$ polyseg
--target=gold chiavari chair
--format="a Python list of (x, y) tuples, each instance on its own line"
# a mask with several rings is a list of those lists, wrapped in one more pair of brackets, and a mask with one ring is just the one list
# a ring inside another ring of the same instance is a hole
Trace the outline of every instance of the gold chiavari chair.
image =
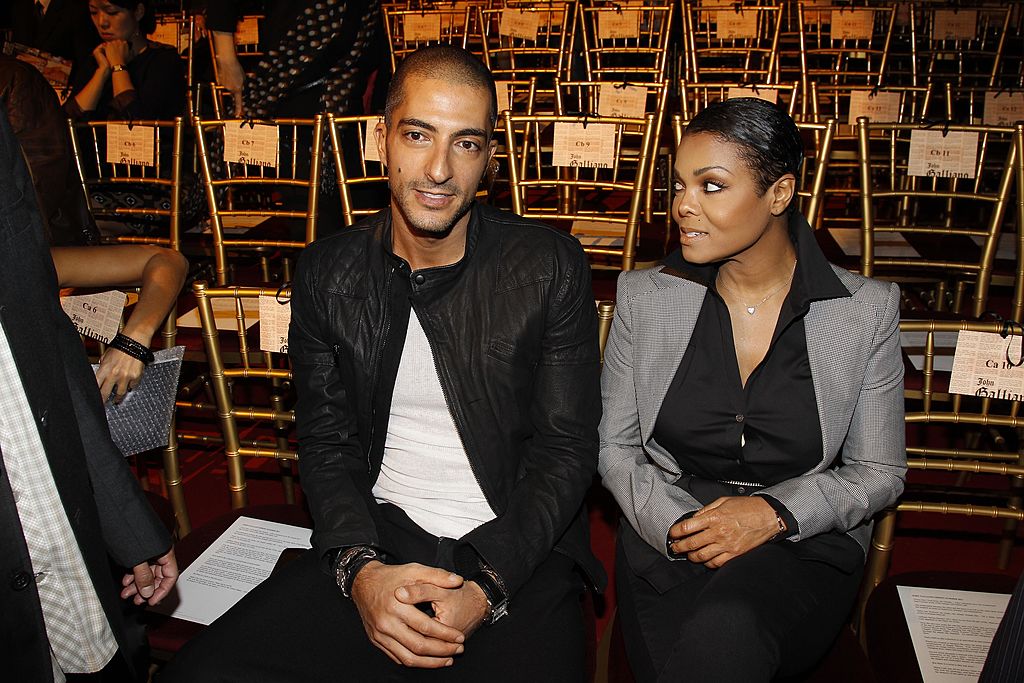
[(689, 0), (683, 0), (686, 63), (684, 67), (684, 77), (691, 82), (778, 83), (778, 55), (782, 4), (751, 5), (725, 2), (717, 3)]
[(999, 6), (977, 3), (968, 8), (940, 6), (920, 8), (918, 22), (921, 27), (923, 47), (919, 48), (920, 71), (929, 81), (952, 81), (957, 87), (982, 86), (993, 88), (1010, 87), (1019, 83), (1020, 73), (1002, 73), (1002, 62), (1008, 40), (1012, 40), (1011, 26), (1012, 8), (1008, 5)]
[(544, 94), (543, 100), (553, 105), (554, 97), (546, 98), (556, 77), (563, 77), (568, 74), (569, 62), (568, 48), (574, 24), (574, 4), (557, 0), (544, 4), (507, 2), (503, 8), (477, 9), (483, 33), (483, 58), (496, 80), (522, 81), (537, 78), (538, 95)]
[[(797, 201), (798, 208), (813, 228), (820, 223), (825, 199), (825, 180), (827, 175), (832, 144), (834, 139), (836, 124), (834, 120), (827, 120), (821, 123), (805, 122), (795, 122), (805, 141), (805, 156), (798, 180)], [(678, 114), (674, 114), (672, 120), (675, 144), (678, 147), (688, 121)]]
[(670, 50), (669, 41), (673, 23), (674, 7), (670, 2), (662, 5), (641, 5), (625, 6), (618, 4), (579, 6), (580, 32), (573, 32), (569, 54), (576, 54), (577, 37), (581, 36), (587, 80), (653, 83), (659, 83), (665, 80)]
[(508, 171), (509, 157), (503, 112), (507, 110), (515, 114), (535, 114), (537, 84), (535, 76), (527, 80), (509, 81), (496, 81), (496, 89), (498, 100), (497, 118), (492, 137), (497, 143), (493, 164), (484, 180), (484, 187), (480, 192), (486, 192), (489, 203), (511, 209), (511, 193), (504, 192), (510, 187), (510, 176)]
[(476, 5), (467, 3), (463, 6), (456, 3), (450, 7), (440, 8), (401, 9), (393, 7), (383, 7), (383, 18), (390, 51), (392, 74), (405, 56), (424, 46), (432, 44), (443, 44), (454, 45), (468, 49), (471, 43), (479, 46), (482, 42)]
[(349, 226), (365, 216), (371, 215), (388, 206), (390, 201), (386, 169), (380, 160), (374, 132), (376, 125), (384, 118), (376, 115), (343, 117), (327, 114), (327, 124), (345, 225)]
[[(1007, 566), (1019, 523), (1024, 520), (1021, 508), (1021, 484), (1024, 479), (1024, 468), (1018, 443), (1024, 419), (1020, 414), (1020, 395), (1004, 400), (948, 393), (951, 348), (943, 337), (971, 333), (987, 333), (1003, 337), (1008, 347), (1020, 348), (1020, 328), (1013, 329), (1001, 322), (904, 320), (899, 324), (909, 362), (907, 380), (908, 485), (897, 504), (877, 515), (856, 614), (862, 626), (860, 635), (875, 663), (889, 660), (891, 656), (874, 657), (887, 648), (878, 644), (876, 639), (893, 637), (884, 615), (900, 609), (893, 604), (894, 585), (916, 585), (913, 578), (902, 575), (886, 579), (899, 527), (910, 537), (924, 520), (920, 513), (989, 518), (993, 523), (976, 522), (970, 526), (978, 536), (973, 545), (1003, 535), (997, 551), (993, 544), (992, 558), (1002, 570)], [(936, 587), (972, 589), (960, 584), (965, 575), (944, 573), (941, 558), (929, 567)], [(959, 527), (949, 540), (963, 543), (964, 530)]]
[(809, 92), (811, 82), (841, 85), (861, 85), (880, 86), (885, 84), (885, 76), (896, 18), (895, 7), (807, 6), (801, 2), (798, 6), (802, 30), (800, 34), (801, 64), (804, 92)]
[[(209, 288), (204, 281), (193, 283), (209, 370), (208, 376), (216, 404), (223, 439), (232, 507), (238, 509), (248, 504), (244, 458), (273, 458), (282, 462), (282, 479), (287, 503), (294, 503), (290, 463), (297, 459), (294, 437), (290, 435), (294, 419), (289, 393), (292, 376), (286, 355), (287, 338), (283, 346), (275, 336), (273, 351), (260, 349), (259, 336), (252, 334), (256, 327), (251, 323), (261, 324), (259, 310), (261, 298), (277, 306), (290, 306), (290, 290), (248, 287)], [(242, 420), (258, 429), (256, 439), (241, 439), (239, 425)], [(235, 323), (229, 334), (225, 334), (217, 327), (218, 317)], [(243, 394), (240, 385), (247, 382), (258, 383), (262, 379), (262, 387), (250, 385)], [(248, 405), (239, 404), (235, 397), (248, 396)], [(266, 395), (261, 406), (252, 397)], [(225, 307), (216, 302), (227, 302)]]
[(183, 120), (179, 117), (172, 121), (146, 121), (124, 122), (112, 121), (68, 122), (73, 154), (86, 201), (104, 236), (104, 242), (115, 243), (155, 244), (181, 251), (183, 159), (186, 155)]
[(607, 300), (596, 300), (597, 309), (600, 357), (603, 366), (604, 352), (614, 317), (615, 302)]
[(810, 95), (805, 104), (809, 120), (819, 122), (835, 120), (837, 125), (825, 190), (830, 211), (822, 217), (822, 227), (840, 230), (860, 230), (862, 219), (859, 197), (859, 169), (856, 118), (867, 113), (874, 123), (916, 123), (923, 119), (932, 102), (932, 86), (875, 87), (860, 85), (842, 85), (812, 82)]
[(757, 97), (779, 104), (795, 119), (799, 120), (800, 86), (799, 81), (773, 84), (753, 84), (739, 85), (732, 83), (689, 82), (684, 79), (679, 81), (680, 108), (683, 121), (688, 121), (713, 102), (723, 101), (732, 97)]
[[(655, 113), (652, 147), (652, 161), (647, 166), (646, 191), (644, 201), (644, 220), (649, 223), (653, 222), (656, 213), (663, 213), (666, 217), (671, 200), (669, 195), (665, 201), (658, 201), (658, 192), (667, 193), (667, 188), (655, 181), (661, 164), (660, 171), (666, 178), (672, 174), (669, 165), (670, 148), (661, 149), (661, 133), (665, 119), (668, 96), (668, 83), (663, 81), (658, 83), (623, 83), (592, 81), (570, 81), (556, 80), (555, 88), (556, 100), (556, 114), (560, 116), (628, 116), (639, 117), (649, 112)], [(633, 112), (617, 110), (614, 97), (633, 92), (638, 100), (642, 98), (644, 105), (643, 109)], [(607, 94), (609, 101), (602, 106), (602, 94)]]
[[(589, 255), (605, 259), (619, 259), (619, 265), (600, 264), (595, 267), (633, 269), (646, 190), (647, 167), (652, 161), (655, 140), (654, 113), (643, 118), (589, 117), (545, 115), (515, 115), (505, 112), (510, 164), (513, 210), (524, 217), (537, 219), (570, 230), (579, 237)], [(586, 147), (592, 154), (577, 155), (580, 145)]]
[(156, 19), (156, 27), (154, 32), (147, 37), (152, 41), (165, 44), (174, 47), (184, 62), (188, 89), (187, 94), (190, 99), (187, 107), (190, 114), (195, 113), (192, 98), (195, 81), (194, 76), (194, 68), (195, 46), (197, 42), (197, 33), (193, 17), (182, 14), (157, 14)]
[[(266, 122), (193, 119), (213, 238), (216, 280), (219, 286), (229, 282), (229, 255), (255, 251), (261, 253), (260, 263), (263, 282), (270, 282), (268, 252), (272, 250), (299, 250), (316, 238), (323, 132), (323, 115), (318, 115), (313, 119), (280, 119)], [(256, 163), (223, 160), (227, 127), (253, 130), (255, 126), (271, 128), (270, 135), (255, 143), (253, 147), (268, 147), (251, 157)], [(290, 261), (283, 259), (283, 282), (290, 279)], [(262, 236), (256, 237), (246, 234), (251, 227)], [(271, 157), (277, 158), (273, 166), (262, 160)], [(239, 237), (228, 230), (244, 231)]]
[[(859, 150), (861, 202), (864, 221), (861, 236), (861, 272), (865, 275), (905, 281), (904, 294), (907, 303), (962, 314), (965, 290), (973, 283), (969, 315), (977, 319), (986, 309), (1001, 232), (1008, 213), (1019, 225), (1024, 225), (1024, 201), (1020, 194), (1022, 163), (1020, 151), (1024, 137), (1024, 123), (1011, 127), (948, 125), (940, 128), (922, 124), (896, 124), (874, 123), (862, 116), (857, 123)], [(897, 233), (909, 249), (897, 256), (883, 256), (875, 245), (888, 234), (890, 241)], [(999, 137), (1011, 138), (1001, 164), (987, 163), (990, 140)], [(1022, 287), (1019, 265), (1011, 276), (1015, 293), (1013, 317), (1020, 320)], [(924, 295), (918, 303), (907, 298), (911, 284), (924, 289)], [(1012, 261), (1019, 263), (1024, 233), (1018, 229), (1018, 242)], [(959, 166), (941, 165), (934, 160), (960, 159)], [(1011, 202), (1015, 182), (1018, 190), (1016, 204)]]

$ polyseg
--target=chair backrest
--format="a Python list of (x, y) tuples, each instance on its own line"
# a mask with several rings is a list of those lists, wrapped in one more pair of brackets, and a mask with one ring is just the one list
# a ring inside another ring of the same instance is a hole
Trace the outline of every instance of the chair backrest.
[(442, 6), (401, 9), (397, 7), (383, 7), (383, 18), (390, 51), (392, 74), (405, 56), (424, 46), (434, 44), (445, 44), (468, 48), (482, 45), (482, 33), (476, 8), (481, 4), (468, 2)]
[(924, 6), (918, 9), (921, 38), (919, 50), (919, 71), (927, 76), (928, 82), (949, 81), (960, 87), (982, 86), (994, 88), (1020, 86), (1020, 73), (1003, 69), (1004, 51), (1014, 34), (1011, 29), (1014, 8), (1007, 4), (1002, 6), (972, 3), (970, 7)]
[[(292, 375), (286, 355), (275, 340), (274, 351), (261, 351), (254, 319), (261, 325), (269, 323), (259, 315), (261, 297), (274, 306), (290, 305), (290, 290), (241, 287), (209, 288), (205, 282), (198, 281), (193, 284), (202, 330), (203, 341), (209, 367), (208, 377), (214, 396), (224, 442), (229, 487), (232, 507), (238, 509), (247, 504), (244, 458), (256, 457), (290, 461), (297, 460), (296, 446), (289, 432), (294, 420), (291, 397), (286, 394)], [(262, 387), (247, 386), (246, 397), (261, 396), (267, 398), (262, 405), (240, 405), (234, 397), (244, 395), (236, 389), (244, 382), (262, 380)], [(255, 428), (245, 430), (256, 438), (240, 439), (239, 422)], [(218, 327), (218, 319), (225, 321)]]
[[(314, 119), (281, 119), (265, 122), (193, 119), (212, 230), (217, 283), (227, 284), (228, 250), (271, 248), (298, 249), (315, 240), (318, 212), (323, 131), (323, 116), (318, 114)], [(248, 235), (234, 236), (231, 231), (246, 231), (269, 218), (281, 219), (267, 235), (257, 238)], [(233, 158), (225, 159), (228, 151)]]
[(573, 31), (574, 16), (572, 3), (557, 0), (543, 5), (509, 2), (502, 8), (476, 8), (483, 33), (483, 59), (497, 80), (526, 80), (536, 76), (539, 85), (549, 88), (555, 77), (566, 74), (568, 66), (568, 32)]
[(684, 26), (686, 49), (685, 79), (692, 82), (708, 81), (713, 82), (730, 81), (736, 83), (774, 83), (778, 81), (778, 55), (782, 8), (782, 4), (744, 5), (736, 3), (683, 0)]
[[(172, 121), (144, 121), (124, 122), (112, 121), (68, 122), (73, 153), (86, 201), (102, 232), (108, 233), (107, 241), (117, 243), (141, 243), (156, 244), (179, 250), (182, 218), (182, 189), (183, 167), (187, 154), (183, 120), (179, 117)], [(130, 198), (122, 199), (124, 194), (131, 194)], [(135, 232), (128, 224), (134, 224)]]
[(884, 85), (896, 17), (895, 6), (850, 7), (841, 5), (829, 6), (809, 6), (799, 3), (801, 67), (805, 94), (809, 92), (810, 82), (829, 83), (840, 85)]
[(712, 103), (726, 100), (735, 97), (756, 97), (777, 103), (785, 109), (795, 119), (799, 119), (800, 89), (799, 80), (788, 83), (742, 85), (726, 82), (713, 83), (709, 82), (701, 82), (693, 83), (683, 79), (678, 84), (681, 110), (683, 121), (689, 121), (698, 113)]
[(194, 68), (195, 50), (199, 34), (196, 28), (194, 17), (182, 14), (157, 14), (156, 19), (156, 29), (147, 37), (152, 41), (165, 44), (174, 47), (184, 62), (187, 83), (188, 109), (189, 115), (194, 114), (194, 103), (192, 99), (194, 82)]
[[(805, 122), (796, 122), (797, 127), (801, 132), (805, 145), (804, 162), (798, 179), (797, 206), (812, 227), (817, 228), (821, 221), (825, 196), (825, 182), (829, 166), (833, 140), (835, 136), (836, 123), (831, 119), (821, 123)], [(672, 120), (675, 145), (678, 149), (687, 121), (678, 114), (674, 114)]]
[(344, 222), (347, 226), (388, 206), (390, 201), (387, 172), (380, 159), (374, 132), (376, 125), (383, 120), (379, 115), (340, 117), (327, 114), (327, 125), (330, 137), (330, 143), (342, 206)]
[[(658, 5), (641, 5), (625, 7), (615, 4), (586, 6), (579, 4), (580, 30), (572, 33), (573, 43), (569, 54), (576, 54), (576, 43), (582, 42), (587, 80), (639, 83), (661, 83), (665, 78), (670, 51), (669, 41), (672, 29), (674, 6), (671, 2)], [(581, 42), (575, 36), (582, 36)]]
[[(619, 260), (621, 269), (628, 270), (634, 266), (638, 231), (646, 190), (647, 168), (653, 157), (654, 114), (649, 113), (643, 118), (586, 117), (546, 115), (515, 115), (505, 112), (506, 132), (511, 160), (510, 169), (514, 211), (523, 216), (546, 221), (570, 230), (580, 238), (590, 255)], [(584, 148), (588, 151), (581, 156), (577, 151)]]
[[(971, 316), (978, 317), (984, 312), (1003, 225), (1007, 212), (1024, 226), (1024, 204), (1019, 195), (1015, 206), (1010, 202), (1016, 176), (1020, 185), (1022, 122), (1014, 128), (950, 125), (938, 129), (925, 124), (898, 124), (874, 123), (862, 116), (857, 123), (859, 148), (860, 190), (864, 221), (862, 229), (861, 270), (864, 275), (897, 278), (915, 277), (939, 284), (934, 299), (934, 310), (946, 310), (946, 292), (954, 291), (953, 310), (958, 313), (966, 284), (973, 281)], [(882, 233), (907, 241), (914, 255), (883, 256), (875, 245)], [(1021, 290), (1019, 274), (1014, 288), (1018, 296)], [(948, 159), (960, 160), (955, 166), (939, 161)], [(993, 158), (992, 147), (998, 147), (1003, 153)]]

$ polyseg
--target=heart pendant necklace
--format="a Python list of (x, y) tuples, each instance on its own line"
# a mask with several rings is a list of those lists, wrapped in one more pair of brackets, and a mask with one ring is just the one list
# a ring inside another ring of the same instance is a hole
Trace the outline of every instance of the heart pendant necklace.
[[(796, 260), (794, 260), (793, 272), (787, 280), (771, 291), (755, 304), (751, 305), (740, 302), (743, 306), (746, 313), (751, 316), (755, 315), (758, 308), (791, 283), (795, 274)], [(738, 296), (736, 292), (724, 284), (719, 277), (717, 281), (717, 286), (721, 289), (731, 292), (733, 295)]]

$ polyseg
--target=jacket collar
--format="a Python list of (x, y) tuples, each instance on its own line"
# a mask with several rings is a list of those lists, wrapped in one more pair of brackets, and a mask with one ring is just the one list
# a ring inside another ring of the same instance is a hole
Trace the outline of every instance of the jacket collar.
[[(426, 281), (421, 285), (422, 289), (429, 289), (448, 284), (457, 279), (473, 258), (479, 239), (481, 221), (479, 204), (475, 201), (471, 206), (469, 212), (469, 223), (467, 227), (465, 251), (463, 257), (458, 261), (452, 264), (422, 269), (416, 272), (426, 276)], [(392, 219), (392, 209), (389, 207), (383, 211), (383, 220), (378, 229), (379, 242), (388, 260), (401, 272), (411, 275), (411, 268), (407, 261), (394, 253), (392, 237), (393, 224)]]

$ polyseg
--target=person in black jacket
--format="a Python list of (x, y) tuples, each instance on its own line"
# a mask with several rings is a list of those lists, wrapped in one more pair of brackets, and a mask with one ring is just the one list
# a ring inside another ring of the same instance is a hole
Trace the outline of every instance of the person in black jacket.
[[(178, 573), (169, 535), (149, 506), (120, 451), (111, 440), (97, 385), (78, 335), (59, 304), (53, 263), (44, 240), (32, 184), (6, 116), (0, 109), (0, 387), (0, 571), (0, 653), (5, 681), (64, 681), (64, 673), (87, 673), (104, 670), (104, 680), (146, 680), (145, 633), (117, 595), (137, 604), (159, 602), (171, 589)], [(128, 570), (119, 583), (111, 574), (111, 562)]]
[(164, 673), (169, 681), (420, 680), (423, 668), (448, 668), (440, 678), (461, 681), (583, 681), (584, 640), (579, 599), (586, 582), (601, 585), (602, 571), (590, 551), (582, 502), (596, 468), (600, 409), (597, 323), (588, 263), (578, 241), (545, 225), (474, 203), (475, 193), (493, 156), (496, 103), (493, 77), (480, 61), (460, 48), (434, 45), (406, 58), (392, 82), (384, 122), (376, 128), (377, 143), (390, 172), (391, 208), (305, 249), (294, 281), (289, 347), (298, 399), (296, 407), (301, 481), (314, 519), (313, 549), (262, 584), (182, 651)]

